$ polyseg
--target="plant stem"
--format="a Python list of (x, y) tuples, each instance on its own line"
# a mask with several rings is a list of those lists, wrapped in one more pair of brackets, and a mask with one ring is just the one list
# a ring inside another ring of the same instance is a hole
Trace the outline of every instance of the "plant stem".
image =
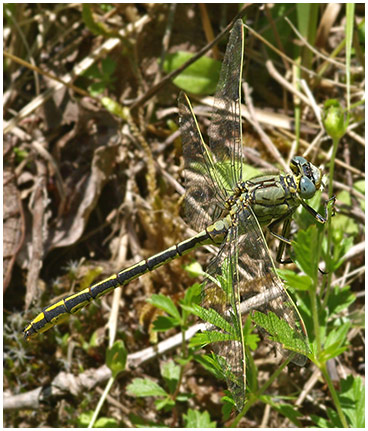
[(324, 377), (327, 384), (333, 400), (338, 415), (342, 425), (345, 428), (349, 428), (349, 426), (344, 415), (336, 392), (332, 382), (326, 368), (326, 363), (324, 362), (319, 365), (319, 367)]
[[(332, 271), (328, 270), (331, 268), (331, 261), (333, 261), (332, 252), (331, 250), (332, 246), (332, 231), (331, 222), (332, 210), (330, 205), (327, 210), (327, 242), (326, 265), (328, 271), (326, 291), (323, 301), (323, 306), (325, 307), (327, 303), (331, 288), (332, 276)], [(339, 141), (339, 139), (335, 138), (333, 140), (333, 149), (330, 162), (329, 169), (329, 179), (328, 192), (329, 200), (333, 195), (333, 179), (334, 173), (335, 159)]]
[(96, 421), (100, 411), (107, 396), (115, 380), (115, 378), (114, 377), (110, 377), (103, 393), (99, 400), (90, 422), (88, 426), (88, 428), (92, 428)]

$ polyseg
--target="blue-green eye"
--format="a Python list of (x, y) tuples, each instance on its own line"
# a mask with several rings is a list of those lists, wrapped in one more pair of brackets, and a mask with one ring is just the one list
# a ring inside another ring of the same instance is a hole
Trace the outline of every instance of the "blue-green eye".
[(301, 165), (304, 165), (308, 163), (306, 159), (304, 157), (300, 156), (294, 156), (293, 160), (297, 162)]
[(314, 196), (315, 192), (316, 192), (316, 188), (314, 184), (311, 180), (304, 176), (300, 179), (299, 185), (300, 193), (300, 194), (303, 199), (308, 199)]

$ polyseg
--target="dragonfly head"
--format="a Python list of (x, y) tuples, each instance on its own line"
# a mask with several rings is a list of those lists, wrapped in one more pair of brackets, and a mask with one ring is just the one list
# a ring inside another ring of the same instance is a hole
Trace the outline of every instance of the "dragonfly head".
[(295, 156), (291, 161), (290, 166), (295, 178), (297, 189), (300, 195), (304, 199), (309, 199), (314, 196), (315, 192), (320, 188), (322, 179), (322, 171), (304, 158), (300, 156)]

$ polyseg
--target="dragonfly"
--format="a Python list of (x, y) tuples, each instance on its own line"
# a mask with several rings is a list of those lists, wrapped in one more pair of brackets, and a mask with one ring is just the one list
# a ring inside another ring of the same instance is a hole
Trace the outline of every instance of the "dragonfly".
[[(46, 331), (70, 315), (74, 314), (92, 301), (173, 260), (205, 245), (215, 245), (219, 252), (210, 262), (206, 271), (207, 277), (202, 285), (202, 299), (196, 313), (212, 326), (207, 335), (238, 410), (243, 408), (246, 397), (246, 355), (242, 315), (245, 309), (252, 317), (263, 333), (269, 336), (284, 355), (300, 366), (305, 365), (309, 351), (307, 335), (301, 316), (277, 274), (262, 231), (265, 226), (280, 240), (279, 250), (292, 242), (287, 238), (293, 213), (301, 204), (320, 223), (326, 223), (326, 217), (319, 214), (306, 203), (321, 187), (322, 171), (302, 157), (296, 156), (290, 161), (291, 172), (274, 175), (263, 175), (243, 181), (243, 147), (241, 113), (241, 89), (244, 47), (244, 31), (242, 21), (238, 19), (232, 28), (222, 66), (214, 101), (214, 108), (208, 133), (209, 143), (205, 142), (188, 96), (184, 93), (180, 94), (178, 103), (183, 149), (187, 195), (185, 199), (187, 217), (191, 226), (197, 230), (198, 234), (93, 284), (85, 289), (70, 295), (48, 306), (33, 319), (24, 329), (24, 337), (28, 340)], [(279, 340), (276, 343), (272, 328), (279, 325), (290, 332), (295, 342), (286, 344)], [(284, 227), (281, 235), (273, 231), (282, 222)]]

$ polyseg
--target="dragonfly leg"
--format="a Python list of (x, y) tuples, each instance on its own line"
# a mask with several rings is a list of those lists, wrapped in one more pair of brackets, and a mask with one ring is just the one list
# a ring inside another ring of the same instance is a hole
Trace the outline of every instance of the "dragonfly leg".
[(323, 224), (327, 221), (328, 215), (328, 206), (329, 202), (333, 202), (332, 205), (332, 216), (335, 215), (335, 204), (336, 198), (337, 197), (333, 196), (331, 198), (324, 202), (324, 209), (325, 213), (324, 216), (321, 215), (317, 212), (304, 201), (302, 199), (301, 202), (302, 206), (320, 223)]
[[(291, 258), (283, 259), (284, 252), (287, 246), (289, 247), (292, 244), (289, 238), (291, 225), (291, 217), (294, 211), (291, 211), (286, 214), (273, 222), (268, 226), (268, 228), (271, 234), (280, 241), (277, 253), (276, 260), (279, 263), (283, 264), (292, 263)], [(279, 223), (283, 222), (283, 226), (281, 235), (273, 231), (273, 230)]]
[[(279, 239), (280, 242), (277, 253), (276, 260), (278, 263), (285, 264), (292, 263), (291, 258), (283, 259), (284, 252), (287, 246), (289, 247), (291, 245), (291, 241), (289, 238), (290, 234), (291, 222), (291, 218), (294, 211), (290, 211), (278, 219), (277, 219), (268, 226), (269, 231), (275, 238)], [(325, 212), (324, 217), (307, 204), (305, 201), (301, 200), (303, 206), (319, 223), (323, 224), (327, 221), (328, 217), (328, 206), (329, 202), (332, 202), (332, 211), (331, 215), (334, 216), (335, 214), (335, 203), (337, 197), (333, 196), (324, 203)], [(281, 236), (272, 230), (280, 223), (284, 221)]]

